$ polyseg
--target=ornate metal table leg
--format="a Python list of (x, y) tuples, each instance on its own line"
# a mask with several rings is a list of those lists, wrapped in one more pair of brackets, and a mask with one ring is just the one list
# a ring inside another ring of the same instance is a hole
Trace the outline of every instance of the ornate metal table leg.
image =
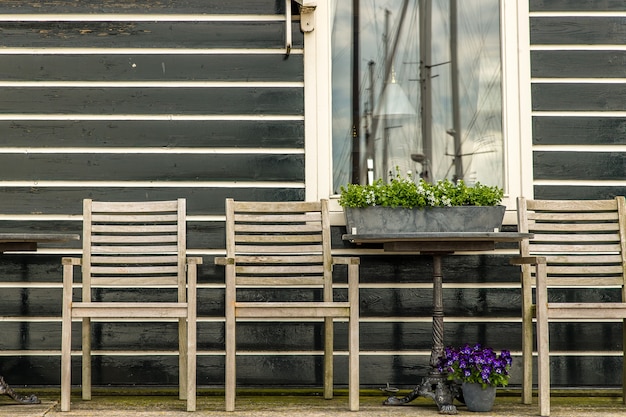
[(0, 394), (7, 395), (16, 401), (22, 404), (38, 404), (41, 402), (38, 397), (33, 394), (29, 396), (23, 396), (16, 393), (4, 380), (2, 376), (0, 376)]
[(444, 346), (443, 342), (444, 320), (442, 286), (443, 282), (442, 269), (442, 255), (434, 252), (433, 257), (433, 341), (430, 360), (431, 371), (427, 377), (424, 377), (420, 385), (404, 398), (390, 397), (384, 402), (384, 405), (403, 405), (421, 396), (433, 399), (438, 406), (440, 414), (457, 414), (457, 410), (453, 403), (454, 398), (458, 397), (460, 391), (457, 385), (447, 380), (438, 370), (436, 365), (439, 357), (443, 354)]

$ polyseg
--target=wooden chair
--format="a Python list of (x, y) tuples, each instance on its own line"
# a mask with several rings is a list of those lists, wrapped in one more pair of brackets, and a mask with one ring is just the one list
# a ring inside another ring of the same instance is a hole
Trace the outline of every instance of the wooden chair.
[[(359, 299), (358, 284), (359, 258), (331, 256), (328, 201), (308, 202), (238, 202), (226, 199), (226, 258), (216, 258), (216, 263), (225, 266), (226, 290), (226, 411), (233, 411), (235, 407), (236, 367), (236, 321), (240, 318), (268, 320), (324, 319), (324, 398), (333, 398), (333, 318), (349, 319), (349, 407), (353, 412), (359, 409)], [(312, 293), (321, 291), (323, 295), (320, 301), (307, 300), (255, 302), (243, 300), (236, 292), (241, 285), (247, 289), (258, 287), (303, 287)], [(332, 269), (335, 264), (347, 264), (348, 286), (348, 301), (333, 301)]]
[[(562, 321), (609, 319), (626, 319), (626, 208), (624, 196), (609, 200), (536, 200), (518, 199), (518, 221), (519, 231), (533, 233), (535, 237), (520, 244), (520, 258), (512, 259), (512, 263), (522, 265), (523, 318), (523, 402), (530, 405), (532, 397), (533, 316), (537, 321), (538, 389), (540, 414), (548, 417), (550, 413), (549, 321), (555, 319)], [(619, 287), (620, 302), (598, 302), (594, 300), (587, 301), (590, 287)], [(626, 353), (624, 359), (624, 381), (626, 381)], [(626, 383), (624, 383), (623, 398), (626, 404)], [(551, 291), (561, 291), (559, 296), (551, 296)], [(535, 302), (533, 305), (533, 289), (535, 285)], [(567, 287), (567, 296), (563, 291)]]
[[(186, 258), (186, 202), (183, 198), (176, 201), (150, 202), (97, 202), (87, 199), (83, 203), (83, 249), (82, 258), (63, 258), (62, 362), (61, 367), (61, 411), (70, 411), (71, 375), (71, 331), (73, 319), (82, 319), (82, 385), (83, 399), (91, 400), (91, 318), (115, 321), (121, 319), (131, 319), (136, 322), (145, 319), (179, 320), (179, 353), (180, 399), (187, 399), (187, 411), (194, 411), (196, 406), (196, 288), (197, 264), (203, 263), (201, 258)], [(112, 302), (101, 302), (92, 298), (92, 290), (98, 287), (130, 290), (124, 299), (132, 300), (138, 293), (137, 289), (150, 287), (154, 290), (164, 291), (173, 301), (151, 302), (144, 300)], [(73, 283), (73, 266), (80, 266), (82, 270), (82, 284)], [(82, 286), (82, 301), (73, 301), (73, 288), (76, 284)]]

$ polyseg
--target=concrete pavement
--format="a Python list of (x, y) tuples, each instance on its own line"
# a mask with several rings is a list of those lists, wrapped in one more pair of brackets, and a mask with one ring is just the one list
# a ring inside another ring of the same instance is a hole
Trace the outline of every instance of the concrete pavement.
[[(406, 405), (394, 407), (381, 405), (385, 397), (373, 391), (361, 395), (361, 407), (359, 412), (348, 411), (347, 396), (338, 395), (331, 401), (312, 394), (289, 395), (276, 391), (267, 395), (246, 394), (237, 397), (237, 412), (225, 413), (223, 396), (217, 391), (199, 391), (196, 413), (185, 412), (185, 402), (178, 400), (174, 391), (168, 392), (158, 389), (129, 390), (125, 392), (95, 391), (92, 401), (82, 401), (77, 390), (72, 399), (72, 412), (61, 413), (58, 405), (59, 395), (58, 390), (45, 389), (35, 392), (43, 402), (36, 405), (17, 405), (9, 398), (0, 398), (0, 417), (199, 417), (320, 417), (324, 416), (343, 417), (419, 417), (440, 415), (433, 402), (425, 398), (419, 398)], [(554, 396), (552, 400), (552, 417), (624, 417), (626, 409), (616, 391), (602, 391), (600, 396), (596, 391), (571, 391), (565, 396)], [(471, 413), (461, 404), (457, 404), (458, 415), (501, 417), (538, 416), (536, 397), (533, 405), (527, 406), (520, 403), (519, 394), (514, 391), (499, 392), (493, 411), (486, 413)]]

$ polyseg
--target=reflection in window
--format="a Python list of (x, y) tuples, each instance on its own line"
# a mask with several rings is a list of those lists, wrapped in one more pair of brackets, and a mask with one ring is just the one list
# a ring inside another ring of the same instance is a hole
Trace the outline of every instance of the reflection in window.
[(332, 62), (333, 66), (333, 192), (338, 193), (340, 186), (350, 182), (365, 183), (379, 177), (387, 179), (399, 170), (402, 175), (409, 171), (430, 181), (446, 178), (503, 186), (504, 158), (502, 116), (502, 87), (500, 43), (500, 0), (333, 0)]

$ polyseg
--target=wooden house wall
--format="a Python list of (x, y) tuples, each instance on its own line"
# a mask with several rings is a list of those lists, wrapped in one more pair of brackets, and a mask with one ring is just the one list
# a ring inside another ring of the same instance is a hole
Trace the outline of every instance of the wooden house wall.
[[(626, 52), (623, 47), (626, 36), (626, 3), (622, 1), (604, 0), (530, 0), (530, 25), (533, 173), (535, 199), (603, 199), (626, 194)], [(601, 374), (604, 381), (599, 385), (618, 386), (622, 384), (622, 376), (610, 367), (621, 368), (622, 361), (619, 356), (623, 350), (622, 324), (616, 321), (599, 324), (587, 323), (574, 326), (551, 322), (550, 329), (554, 355), (551, 359), (552, 374), (560, 384), (579, 385), (592, 385), (586, 375)], [(598, 293), (599, 298), (620, 300), (619, 292), (610, 294)]]
[[(0, 4), (0, 225), (4, 231), (56, 231), (81, 233), (81, 199), (142, 200), (187, 197), (189, 250), (205, 259), (199, 271), (198, 384), (203, 387), (223, 385), (224, 328), (223, 324), (224, 270), (213, 265), (213, 257), (224, 254), (223, 198), (282, 201), (304, 199), (304, 123), (303, 36), (296, 18), (293, 25), (294, 47), (287, 59), (284, 53), (284, 2), (280, 0), (123, 0), (48, 1), (3, 0)], [(542, 198), (593, 198), (623, 193), (623, 137), (624, 115), (619, 114), (620, 67), (607, 58), (604, 70), (584, 62), (606, 51), (532, 50), (535, 195)], [(340, 240), (344, 227), (333, 227), (334, 252), (361, 256), (361, 385), (413, 387), (427, 373), (431, 342), (432, 261), (425, 256), (383, 254), (379, 246), (356, 248)], [(61, 256), (79, 253), (79, 243), (45, 248), (34, 254), (4, 254), (0, 266), (0, 373), (12, 384), (58, 385), (60, 356)], [(508, 256), (516, 252), (515, 246), (501, 246), (495, 253), (448, 256), (444, 261), (445, 343), (479, 342), (518, 354), (521, 348), (519, 269), (508, 265)], [(307, 386), (321, 383), (321, 327), (319, 321), (280, 324), (242, 323), (238, 337), (245, 354), (240, 357), (239, 382), (243, 385)], [(99, 323), (94, 326), (94, 350), (114, 355), (95, 356), (93, 372), (95, 385), (176, 385), (177, 379), (175, 323)], [(608, 386), (621, 384), (621, 323), (606, 322), (599, 325), (553, 324), (555, 349), (569, 354), (553, 358), (554, 384)], [(559, 82), (559, 78), (615, 77), (605, 90), (606, 115), (567, 113), (584, 90), (590, 96), (585, 105), (592, 105), (595, 96), (585, 83)], [(539, 45), (542, 36), (563, 37), (571, 25), (570, 19), (532, 15), (532, 44)], [(604, 4), (607, 10), (623, 11), (618, 2), (556, 1), (530, 1), (532, 13)], [(619, 32), (620, 18), (578, 17), (575, 23), (591, 32), (610, 21)], [(346, 384), (346, 354), (336, 355), (338, 383)], [(336, 348), (346, 349), (345, 324), (337, 323)], [(512, 384), (520, 384), (520, 361), (515, 361)], [(74, 383), (79, 383), (79, 358), (74, 359)], [(103, 288), (101, 296), (116, 299), (115, 291)], [(561, 53), (573, 64), (561, 68)], [(75, 326), (75, 346), (78, 350), (79, 328)], [(577, 66), (579, 75), (566, 75)], [(335, 270), (339, 282), (344, 270)]]
[[(199, 335), (198, 384), (223, 385), (223, 312), (224, 284), (223, 271), (213, 265), (213, 257), (224, 254), (224, 198), (229, 197), (252, 200), (304, 200), (304, 87), (303, 38), (294, 6), (293, 47), (288, 59), (285, 54), (285, 0), (64, 0), (42, 1), (8, 0), (0, 3), (0, 228), (7, 232), (81, 232), (82, 199), (119, 200), (158, 200), (185, 197), (188, 203), (188, 248), (205, 259), (199, 275)], [(80, 243), (50, 245), (34, 254), (3, 254), (0, 266), (0, 373), (12, 384), (60, 384), (61, 256), (79, 254)], [(95, 350), (114, 356), (95, 356), (94, 385), (125, 384), (175, 385), (177, 380), (175, 323), (101, 323), (94, 325)], [(284, 332), (295, 346), (318, 350), (314, 323), (256, 332), (262, 340), (278, 339), (272, 332)], [(284, 358), (270, 352), (269, 357), (249, 356), (254, 366), (247, 379), (258, 381), (269, 373), (257, 363), (279, 369)], [(280, 383), (300, 373), (292, 365), (266, 381)], [(114, 301), (118, 295), (112, 289), (102, 289), (98, 295)], [(75, 358), (73, 375), (75, 384), (80, 382), (79, 358)], [(318, 375), (305, 372), (300, 382), (311, 383)], [(74, 348), (79, 349), (79, 326), (75, 323)], [(276, 348), (272, 344), (254, 349), (263, 352)], [(141, 356), (133, 352), (138, 347), (148, 351)]]

